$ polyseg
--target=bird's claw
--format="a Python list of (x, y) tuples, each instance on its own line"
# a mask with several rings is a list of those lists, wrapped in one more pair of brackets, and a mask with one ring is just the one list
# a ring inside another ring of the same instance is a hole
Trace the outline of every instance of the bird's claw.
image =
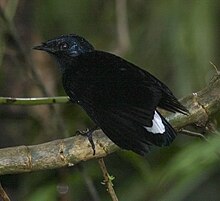
[(83, 130), (78, 130), (74, 133), (77, 135), (79, 135), (86, 136), (89, 131), (88, 127), (87, 129)]
[(94, 129), (89, 130), (88, 127), (87, 129), (83, 131), (77, 130), (76, 133), (77, 135), (81, 135), (88, 138), (89, 141), (93, 150), (93, 155), (97, 154), (96, 153), (95, 146), (92, 135), (94, 131)]

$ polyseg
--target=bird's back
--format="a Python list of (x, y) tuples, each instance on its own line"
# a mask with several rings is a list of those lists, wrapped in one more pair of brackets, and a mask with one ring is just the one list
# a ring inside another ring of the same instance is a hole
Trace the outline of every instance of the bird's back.
[[(177, 100), (165, 85), (149, 73), (132, 64), (121, 58), (109, 53), (98, 51), (94, 51), (79, 56), (73, 59), (72, 66), (64, 73), (63, 80), (65, 90), (68, 95), (79, 103), (98, 126), (102, 128), (106, 135), (122, 148), (132, 150), (142, 155), (149, 151), (149, 146), (154, 145), (162, 146), (170, 144), (175, 137), (175, 132), (166, 120), (156, 110), (157, 106), (173, 111), (179, 111), (184, 113), (186, 110)], [(165, 129), (163, 133), (153, 133), (152, 129), (145, 129), (154, 126), (157, 132), (159, 132), (160, 128), (155, 127), (153, 119), (156, 115), (160, 120)]]

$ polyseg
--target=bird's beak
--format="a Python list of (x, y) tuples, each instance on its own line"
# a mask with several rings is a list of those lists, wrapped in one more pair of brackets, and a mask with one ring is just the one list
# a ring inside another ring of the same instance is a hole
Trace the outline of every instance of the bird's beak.
[(52, 52), (51, 48), (49, 47), (48, 46), (46, 43), (42, 43), (41, 45), (35, 46), (32, 48), (35, 50), (45, 51), (48, 52)]
[(44, 47), (41, 45), (37, 45), (39, 46), (34, 46), (33, 49), (36, 50), (44, 50)]

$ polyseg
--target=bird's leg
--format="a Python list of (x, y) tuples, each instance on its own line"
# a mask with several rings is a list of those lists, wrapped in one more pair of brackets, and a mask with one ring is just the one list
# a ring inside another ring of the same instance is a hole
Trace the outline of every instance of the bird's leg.
[(87, 128), (85, 131), (76, 130), (78, 131), (75, 133), (83, 136), (86, 136), (88, 139), (90, 143), (93, 150), (93, 154), (94, 156), (96, 152), (95, 147), (95, 145), (93, 140), (93, 136), (92, 135), (94, 131), (98, 129), (98, 126), (96, 126), (90, 129)]

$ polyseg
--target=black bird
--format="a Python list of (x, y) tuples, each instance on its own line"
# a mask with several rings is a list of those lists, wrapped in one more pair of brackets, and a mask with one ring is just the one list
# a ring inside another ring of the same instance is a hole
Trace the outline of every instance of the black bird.
[(123, 149), (131, 150), (141, 155), (145, 155), (149, 150), (152, 145), (161, 146), (167, 146), (173, 141), (176, 135), (175, 131), (162, 115), (158, 112), (157, 107), (173, 112), (179, 112), (187, 115), (188, 110), (182, 105), (178, 101), (168, 87), (148, 72), (125, 60), (113, 54), (106, 52), (97, 50), (84, 38), (74, 34), (63, 35), (45, 42), (33, 49), (46, 51), (54, 57), (58, 63), (62, 74), (62, 80), (64, 89), (71, 101), (80, 105), (87, 113), (97, 126), (101, 128), (106, 135), (116, 144)]

